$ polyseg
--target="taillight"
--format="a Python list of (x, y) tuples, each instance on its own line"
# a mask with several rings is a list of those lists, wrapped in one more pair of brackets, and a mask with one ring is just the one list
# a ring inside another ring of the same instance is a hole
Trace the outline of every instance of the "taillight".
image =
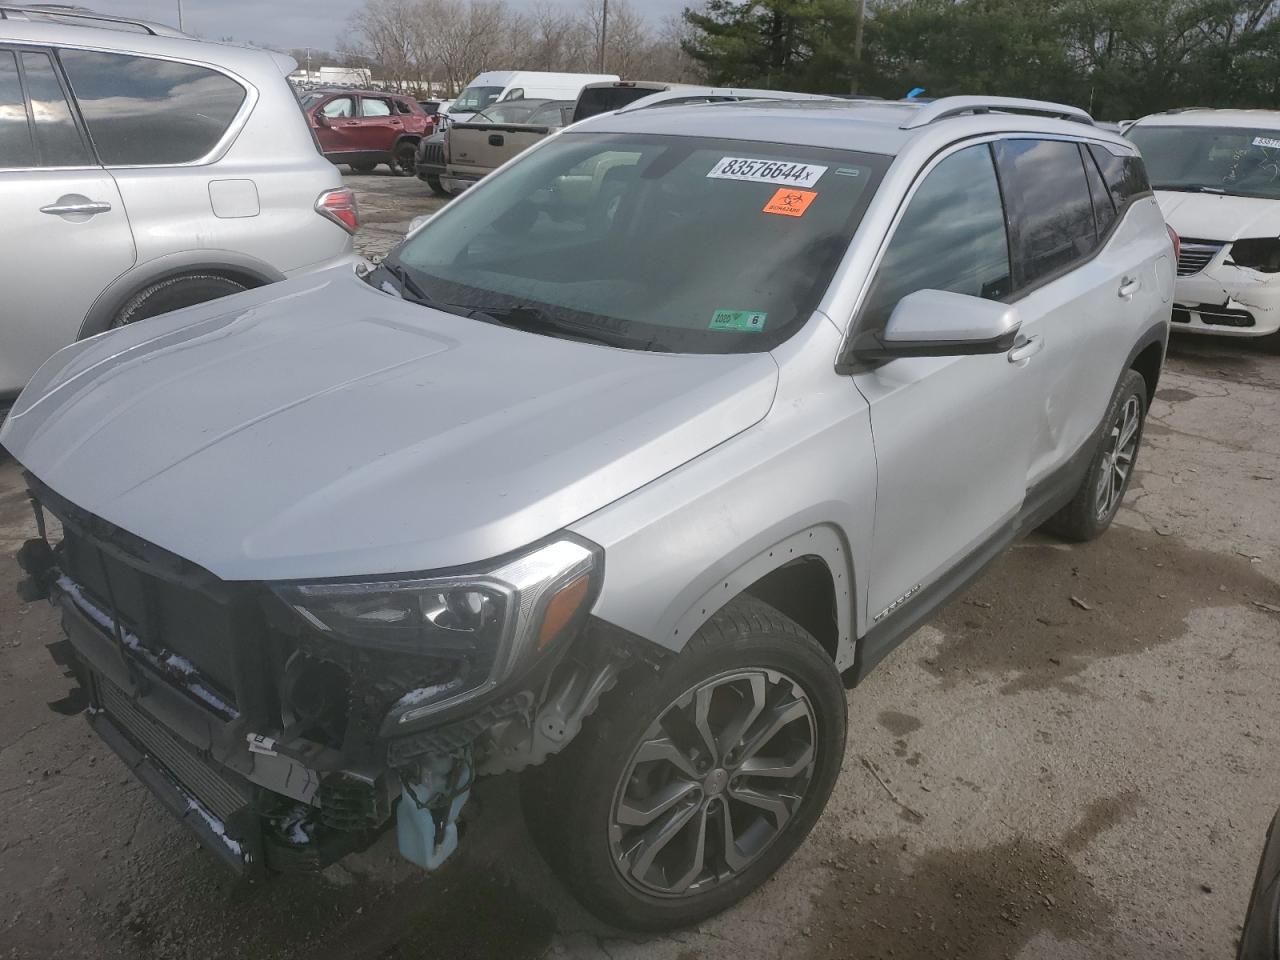
[(359, 215), (355, 196), (351, 188), (343, 187), (328, 190), (321, 194), (314, 205), (317, 212), (338, 224), (354, 235), (359, 226)]
[(1179, 236), (1173, 228), (1166, 223), (1166, 228), (1172, 241), (1175, 262), (1180, 258), (1181, 241)]

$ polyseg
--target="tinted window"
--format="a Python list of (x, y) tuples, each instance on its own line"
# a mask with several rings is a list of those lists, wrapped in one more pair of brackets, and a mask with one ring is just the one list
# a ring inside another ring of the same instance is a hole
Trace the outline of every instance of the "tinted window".
[(1092, 201), (1098, 237), (1103, 238), (1117, 219), (1118, 215), (1109, 193), (1102, 179), (1096, 164), (1087, 148), (1082, 146), (1084, 152), (1086, 176)]
[(554, 128), (564, 126), (564, 112), (569, 104), (559, 103), (552, 103), (540, 108), (532, 113), (529, 119), (530, 124), (544, 125)]
[(1009, 295), (1011, 288), (1007, 235), (1001, 198), (989, 147), (982, 145), (961, 150), (943, 160), (927, 176), (911, 198), (885, 253), (863, 311), (865, 329), (881, 329), (899, 300), (915, 291), (929, 289), (959, 293), (994, 300)]
[(35, 123), (34, 130), (37, 149), (43, 166), (82, 166), (92, 163), (88, 149), (82, 138), (47, 54), (27, 52), (22, 54), (23, 68)]
[(341, 98), (337, 98), (325, 104), (321, 111), (324, 116), (331, 118), (349, 118), (354, 116), (354, 98), (346, 97)]
[(1014, 229), (1014, 256), (1019, 269), (1019, 285), (1030, 285), (1088, 255), (1096, 247), (1096, 233), (1092, 205), (1080, 152), (1074, 141), (1004, 140), (996, 144), (996, 155)]
[(651, 87), (637, 87), (603, 86), (605, 87), (588, 87), (583, 90), (577, 102), (573, 116), (574, 122), (593, 116), (618, 109), (644, 97), (659, 91)]
[(1089, 149), (1097, 162), (1117, 210), (1123, 210), (1126, 204), (1133, 198), (1150, 192), (1151, 188), (1143, 160), (1136, 156), (1118, 156), (1102, 145), (1090, 144)]
[(226, 132), (244, 100), (246, 91), (229, 77), (202, 67), (145, 57), (84, 51), (66, 50), (59, 54), (103, 164), (171, 164), (197, 160), (210, 152)]
[(409, 102), (397, 100), (394, 103), (396, 112), (403, 115), (410, 115), (415, 112)]
[(381, 117), (390, 116), (392, 112), (389, 101), (379, 99), (361, 98), (361, 115), (364, 117)]
[(12, 52), (0, 50), (0, 168), (30, 167), (36, 164), (30, 133), (26, 108), (19, 81), (15, 56)]

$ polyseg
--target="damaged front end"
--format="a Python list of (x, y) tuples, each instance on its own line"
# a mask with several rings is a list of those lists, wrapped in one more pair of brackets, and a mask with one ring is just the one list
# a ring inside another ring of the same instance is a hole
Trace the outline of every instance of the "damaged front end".
[(228, 864), (239, 871), (317, 869), (369, 844), (395, 821), (402, 854), (427, 870), (439, 866), (458, 845), (458, 818), (476, 778), (537, 765), (571, 741), (632, 652), (628, 642), (588, 615), (603, 574), (603, 554), (594, 544), (566, 534), (549, 539), (513, 557), (441, 575), (275, 584), (225, 581), (76, 507), (28, 476), (40, 534), (19, 552), (25, 599), (47, 598), (60, 608), (66, 639), (50, 648), (79, 688), (54, 707), (68, 713), (88, 706), (91, 725), (158, 797)]

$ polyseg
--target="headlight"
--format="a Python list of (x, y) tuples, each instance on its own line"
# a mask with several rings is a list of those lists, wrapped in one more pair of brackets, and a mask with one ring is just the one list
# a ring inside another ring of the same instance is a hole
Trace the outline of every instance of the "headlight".
[(277, 585), (276, 592), (311, 626), (325, 636), (389, 653), (422, 656), (455, 664), (441, 681), (407, 692), (396, 706), (399, 723), (407, 723), (484, 693), (516, 674), (554, 644), (595, 595), (602, 567), (600, 549), (581, 540), (565, 538), (550, 542), (491, 570), (462, 575), (412, 579)]
[(1280, 273), (1280, 239), (1273, 238), (1239, 239), (1232, 244), (1229, 255), (1229, 260), (1238, 266), (1252, 269), (1266, 273)]

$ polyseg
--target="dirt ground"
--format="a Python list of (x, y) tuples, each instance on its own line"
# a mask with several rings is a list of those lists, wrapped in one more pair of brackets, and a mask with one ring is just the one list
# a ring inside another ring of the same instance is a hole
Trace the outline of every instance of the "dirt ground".
[[(691, 931), (639, 940), (602, 926), (567, 897), (527, 841), (510, 778), (481, 784), (461, 853), (443, 872), (425, 877), (398, 859), (391, 838), (317, 877), (252, 884), (230, 877), (168, 816), (78, 718), (48, 709), (68, 688), (43, 648), (59, 634), (48, 605), (18, 603), (13, 552), (33, 530), (15, 463), (0, 462), (0, 958), (307, 958), (311, 960), (433, 960), (565, 958), (700, 960), (767, 958), (1221, 958), (1231, 956), (1265, 827), (1280, 801), (1280, 362), (1240, 344), (1177, 341), (1149, 423), (1138, 482), (1115, 528), (1094, 544), (1072, 547), (1038, 536), (1015, 547), (931, 625), (918, 632), (849, 698), (851, 733), (842, 775), (826, 815), (795, 859), (745, 904)], [(411, 179), (352, 177), (365, 208), (368, 253), (384, 253), (397, 227), (423, 208), (423, 186)]]

